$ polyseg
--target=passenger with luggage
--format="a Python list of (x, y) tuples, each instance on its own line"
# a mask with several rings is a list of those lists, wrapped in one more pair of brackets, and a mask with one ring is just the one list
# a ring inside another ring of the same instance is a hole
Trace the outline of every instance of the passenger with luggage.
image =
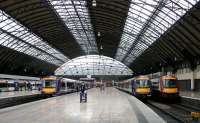
[(87, 102), (87, 95), (86, 88), (84, 83), (82, 83), (80, 89), (80, 102), (84, 101)]

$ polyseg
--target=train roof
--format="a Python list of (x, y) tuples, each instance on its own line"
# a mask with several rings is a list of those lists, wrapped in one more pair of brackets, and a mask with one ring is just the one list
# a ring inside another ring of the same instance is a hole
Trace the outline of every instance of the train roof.
[(162, 79), (178, 79), (173, 75), (165, 75), (167, 76), (162, 76)]
[(149, 80), (150, 78), (150, 77), (146, 75), (141, 75), (143, 76), (139, 76), (134, 79), (138, 80)]
[(56, 80), (58, 78), (54, 76), (50, 76), (42, 78), (42, 80)]

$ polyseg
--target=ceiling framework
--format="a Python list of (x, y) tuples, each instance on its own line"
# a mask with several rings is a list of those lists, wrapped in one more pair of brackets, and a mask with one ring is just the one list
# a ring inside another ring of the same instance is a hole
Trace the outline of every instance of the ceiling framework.
[(115, 58), (129, 66), (130, 64), (134, 62), (136, 58), (140, 56), (150, 45), (154, 42), (178, 20), (191, 8), (199, 1), (197, 0), (144, 0), (132, 0), (130, 6), (127, 19), (125, 25), (120, 43)]
[[(0, 61), (3, 64), (10, 66), (8, 71), (17, 71), (18, 63), (22, 73), (26, 73), (28, 70), (32, 69), (31, 64), (36, 67), (40, 64), (39, 69), (35, 68), (35, 73), (41, 73), (42, 68), (46, 71), (50, 72), (63, 63), (71, 59), (84, 55), (98, 54), (110, 57), (120, 61), (131, 68), (135, 72), (157, 71), (163, 65), (176, 63), (187, 60), (192, 64), (200, 55), (200, 29), (199, 25), (200, 21), (199, 0), (96, 0), (96, 6), (92, 6), (92, 0), (0, 0), (0, 47), (2, 47), (0, 55), (2, 59)], [(23, 62), (22, 56), (30, 60), (24, 60), (25, 67), (18, 61), (22, 60)], [(16, 60), (16, 66), (12, 66)], [(106, 67), (106, 65), (102, 65), (101, 68)]]
[(59, 15), (70, 31), (85, 53), (86, 54), (98, 54), (98, 49), (97, 49), (95, 36), (93, 30), (93, 28), (90, 21), (90, 16), (88, 12), (87, 4), (86, 0), (49, 0), (52, 5)]
[(57, 66), (59, 66), (68, 61), (68, 58), (66, 57), (61, 53), (47, 44), (47, 43), (36, 35), (31, 32), (25, 27), (8, 15), (4, 12), (0, 10), (0, 45), (3, 46), (7, 47), (14, 50), (31, 56)]
[[(129, 0), (96, 0), (96, 6), (92, 6), (92, 0), (87, 0), (88, 2), (88, 6), (91, 18), (91, 21), (94, 28), (94, 30), (96, 37), (97, 45), (99, 49), (100, 54), (114, 58), (116, 52), (118, 47), (123, 29), (126, 17), (128, 12), (129, 4)], [(100, 36), (98, 36), (98, 33), (100, 33)]]
[(73, 58), (82, 55), (84, 55), (84, 53), (81, 49), (80, 45), (76, 42), (73, 36), (55, 11), (51, 4), (46, 0), (0, 0), (0, 9), (2, 10), (20, 23), (25, 26), (32, 32), (38, 36), (40, 37), (54, 48), (63, 53), (64, 55), (70, 57), (68, 58)]
[(193, 67), (198, 64), (200, 63), (200, 34), (200, 3), (197, 3), (193, 8), (189, 10), (186, 14), (171, 27), (160, 37), (150, 46), (138, 57), (136, 59), (131, 65), (131, 67), (136, 74), (147, 73), (151, 73), (152, 71), (156, 71), (160, 70), (161, 66), (170, 66), (168, 65), (175, 67), (186, 61), (190, 63), (191, 67)]

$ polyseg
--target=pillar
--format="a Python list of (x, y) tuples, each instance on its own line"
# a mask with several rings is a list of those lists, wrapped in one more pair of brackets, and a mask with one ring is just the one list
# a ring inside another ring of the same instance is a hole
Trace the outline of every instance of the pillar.
[(194, 91), (195, 87), (195, 83), (194, 80), (195, 82), (194, 75), (194, 71), (192, 71), (191, 82), (191, 91)]
[(191, 78), (191, 91), (194, 91), (194, 78)]

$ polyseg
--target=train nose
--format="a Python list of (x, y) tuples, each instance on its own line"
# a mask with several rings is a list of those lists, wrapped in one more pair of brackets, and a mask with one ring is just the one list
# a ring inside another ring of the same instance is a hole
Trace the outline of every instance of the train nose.
[(163, 91), (164, 93), (173, 94), (174, 93), (178, 93), (178, 88), (164, 88)]
[(54, 88), (43, 88), (42, 93), (49, 94), (55, 93), (56, 91), (56, 89)]
[(137, 88), (136, 91), (137, 93), (144, 94), (149, 94), (151, 92), (150, 88)]

